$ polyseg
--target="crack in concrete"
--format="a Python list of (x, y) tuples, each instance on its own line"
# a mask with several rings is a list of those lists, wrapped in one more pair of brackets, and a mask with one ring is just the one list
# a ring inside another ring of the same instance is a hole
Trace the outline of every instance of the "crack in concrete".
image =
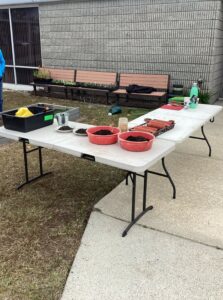
[[(172, 233), (158, 229), (157, 229), (153, 227), (149, 227), (149, 226), (136, 223), (134, 226), (138, 226), (143, 228), (152, 230), (158, 232), (170, 235), (171, 236), (179, 238), (185, 240), (195, 243), (205, 246), (213, 248), (217, 250), (219, 250), (223, 251), (223, 248), (218, 246), (213, 245), (204, 243), (205, 242), (198, 241), (182, 236)], [(99, 208), (95, 208), (94, 207), (93, 212), (97, 212), (102, 214), (102, 215), (110, 217), (110, 218), (124, 222), (128, 224), (129, 222), (121, 218), (116, 217), (105, 213), (100, 209)]]

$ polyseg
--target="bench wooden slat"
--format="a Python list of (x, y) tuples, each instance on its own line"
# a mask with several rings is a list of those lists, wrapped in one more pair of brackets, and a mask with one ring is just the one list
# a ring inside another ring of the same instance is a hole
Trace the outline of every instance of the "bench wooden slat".
[(42, 69), (50, 72), (50, 74), (53, 80), (57, 80), (72, 81), (73, 83), (75, 75), (75, 70), (67, 69), (61, 69), (45, 68), (40, 68), (40, 70)]
[(104, 89), (89, 88), (87, 87), (76, 87), (68, 86), (69, 89), (80, 90), (80, 91), (83, 90), (88, 91), (92, 91), (104, 93), (108, 92), (108, 90)]
[[(166, 92), (162, 92), (156, 91), (155, 92), (147, 93), (131, 93), (128, 95), (139, 95), (148, 96), (163, 97), (166, 95)], [(126, 90), (127, 89), (119, 89), (115, 91), (112, 93), (120, 95), (124, 95), (128, 94)]]
[(116, 77), (117, 77), (116, 73), (108, 72), (103, 72), (87, 71), (77, 70), (76, 75), (76, 82), (89, 83), (103, 84), (107, 84), (116, 85)]
[(126, 87), (132, 84), (137, 84), (143, 86), (150, 86), (158, 89), (162, 89), (166, 90), (168, 89), (169, 77), (168, 75), (160, 75), (140, 74), (131, 74), (121, 73), (120, 76), (120, 86), (122, 87)]

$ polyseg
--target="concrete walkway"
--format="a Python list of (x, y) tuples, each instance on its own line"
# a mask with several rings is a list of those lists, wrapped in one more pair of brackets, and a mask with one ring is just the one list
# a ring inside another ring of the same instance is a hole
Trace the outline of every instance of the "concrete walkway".
[[(171, 196), (172, 190), (167, 179), (151, 175), (149, 177), (149, 201), (155, 208), (145, 215), (131, 230), (125, 239), (121, 237), (121, 233), (129, 220), (131, 201), (130, 197), (131, 187), (122, 183), (96, 205), (96, 209), (91, 216), (69, 276), (63, 295), (61, 300), (115, 300), (180, 299), (223, 300), (223, 140), (222, 136), (223, 120), (223, 111), (216, 119), (215, 123), (205, 125), (205, 131), (211, 143), (213, 151), (212, 159), (207, 157), (208, 149), (203, 141), (189, 139), (184, 143), (178, 146), (176, 151), (167, 157), (166, 164), (177, 186), (177, 200), (172, 200)], [(153, 170), (159, 170), (161, 165), (157, 164)], [(141, 199), (141, 193), (139, 188), (137, 199)], [(138, 201), (138, 210), (142, 204)], [(140, 186), (143, 181), (139, 180)]]

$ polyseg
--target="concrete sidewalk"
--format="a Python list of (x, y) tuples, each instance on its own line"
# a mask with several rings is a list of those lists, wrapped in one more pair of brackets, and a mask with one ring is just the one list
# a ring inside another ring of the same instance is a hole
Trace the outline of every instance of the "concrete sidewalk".
[[(126, 186), (124, 182), (103, 198), (96, 206), (97, 211), (93, 212), (90, 219), (69, 276), (63, 295), (61, 300), (118, 300), (137, 299), (141, 300), (154, 299), (209, 299), (218, 300), (223, 299), (223, 165), (223, 142), (222, 135), (223, 111), (216, 119), (215, 123), (205, 125), (205, 130), (213, 149), (213, 154), (212, 158), (207, 157), (208, 149), (204, 141), (189, 140), (178, 146), (176, 151), (167, 157), (166, 164), (177, 186), (177, 199), (173, 201), (171, 187), (167, 179), (151, 175), (148, 180), (149, 188), (148, 200), (150, 204), (154, 205), (154, 210), (149, 212), (133, 227), (125, 238), (121, 238), (121, 234), (130, 218), (131, 196), (131, 186)], [(137, 195), (138, 200), (142, 198), (141, 189), (139, 187)], [(141, 202), (137, 201), (137, 209), (141, 209)], [(158, 163), (153, 170), (161, 170)], [(138, 179), (141, 187), (142, 180)]]

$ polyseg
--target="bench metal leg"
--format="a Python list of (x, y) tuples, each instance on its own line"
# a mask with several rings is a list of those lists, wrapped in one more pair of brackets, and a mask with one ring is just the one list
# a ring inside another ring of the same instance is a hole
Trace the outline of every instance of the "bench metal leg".
[[(200, 137), (190, 136), (190, 138), (201, 140), (207, 141), (205, 142), (207, 143), (209, 150), (209, 157), (211, 157), (212, 153), (212, 149), (210, 144), (204, 132), (204, 125), (203, 127), (202, 125), (201, 130), (203, 137)], [(212, 120), (214, 119), (210, 120), (212, 122), (215, 120)]]
[(109, 93), (106, 93), (106, 103), (108, 106), (109, 102)]
[(135, 216), (136, 198), (136, 194), (137, 178), (137, 174), (135, 173), (128, 172), (128, 174), (132, 180), (132, 200), (131, 217), (131, 221), (122, 234), (122, 237), (125, 237), (133, 225), (137, 223), (139, 219), (149, 211), (153, 209), (153, 206), (150, 206), (146, 207), (147, 189), (147, 172), (144, 172), (144, 175), (141, 176), (144, 178), (143, 197), (143, 204), (142, 211), (139, 215)]
[[(49, 174), (51, 174), (51, 172), (44, 173), (43, 169), (42, 158), (42, 147), (38, 147), (31, 150), (27, 150), (26, 146), (28, 143), (29, 142), (25, 139), (24, 139), (19, 140), (23, 143), (23, 153), (24, 159), (25, 177), (25, 182), (19, 185), (17, 188), (18, 189), (22, 188), (23, 186), (32, 182), (36, 180)], [(39, 175), (35, 177), (30, 179), (29, 176), (28, 163), (28, 159), (27, 154), (28, 154), (35, 151), (38, 151), (39, 163)]]
[(116, 94), (116, 105), (119, 105), (119, 96), (120, 95)]
[(36, 97), (37, 94), (36, 85), (33, 85), (34, 90), (34, 94)]
[(64, 89), (66, 99), (68, 99), (68, 91), (66, 86)]
[(71, 98), (73, 101), (73, 89), (70, 89), (71, 94)]

